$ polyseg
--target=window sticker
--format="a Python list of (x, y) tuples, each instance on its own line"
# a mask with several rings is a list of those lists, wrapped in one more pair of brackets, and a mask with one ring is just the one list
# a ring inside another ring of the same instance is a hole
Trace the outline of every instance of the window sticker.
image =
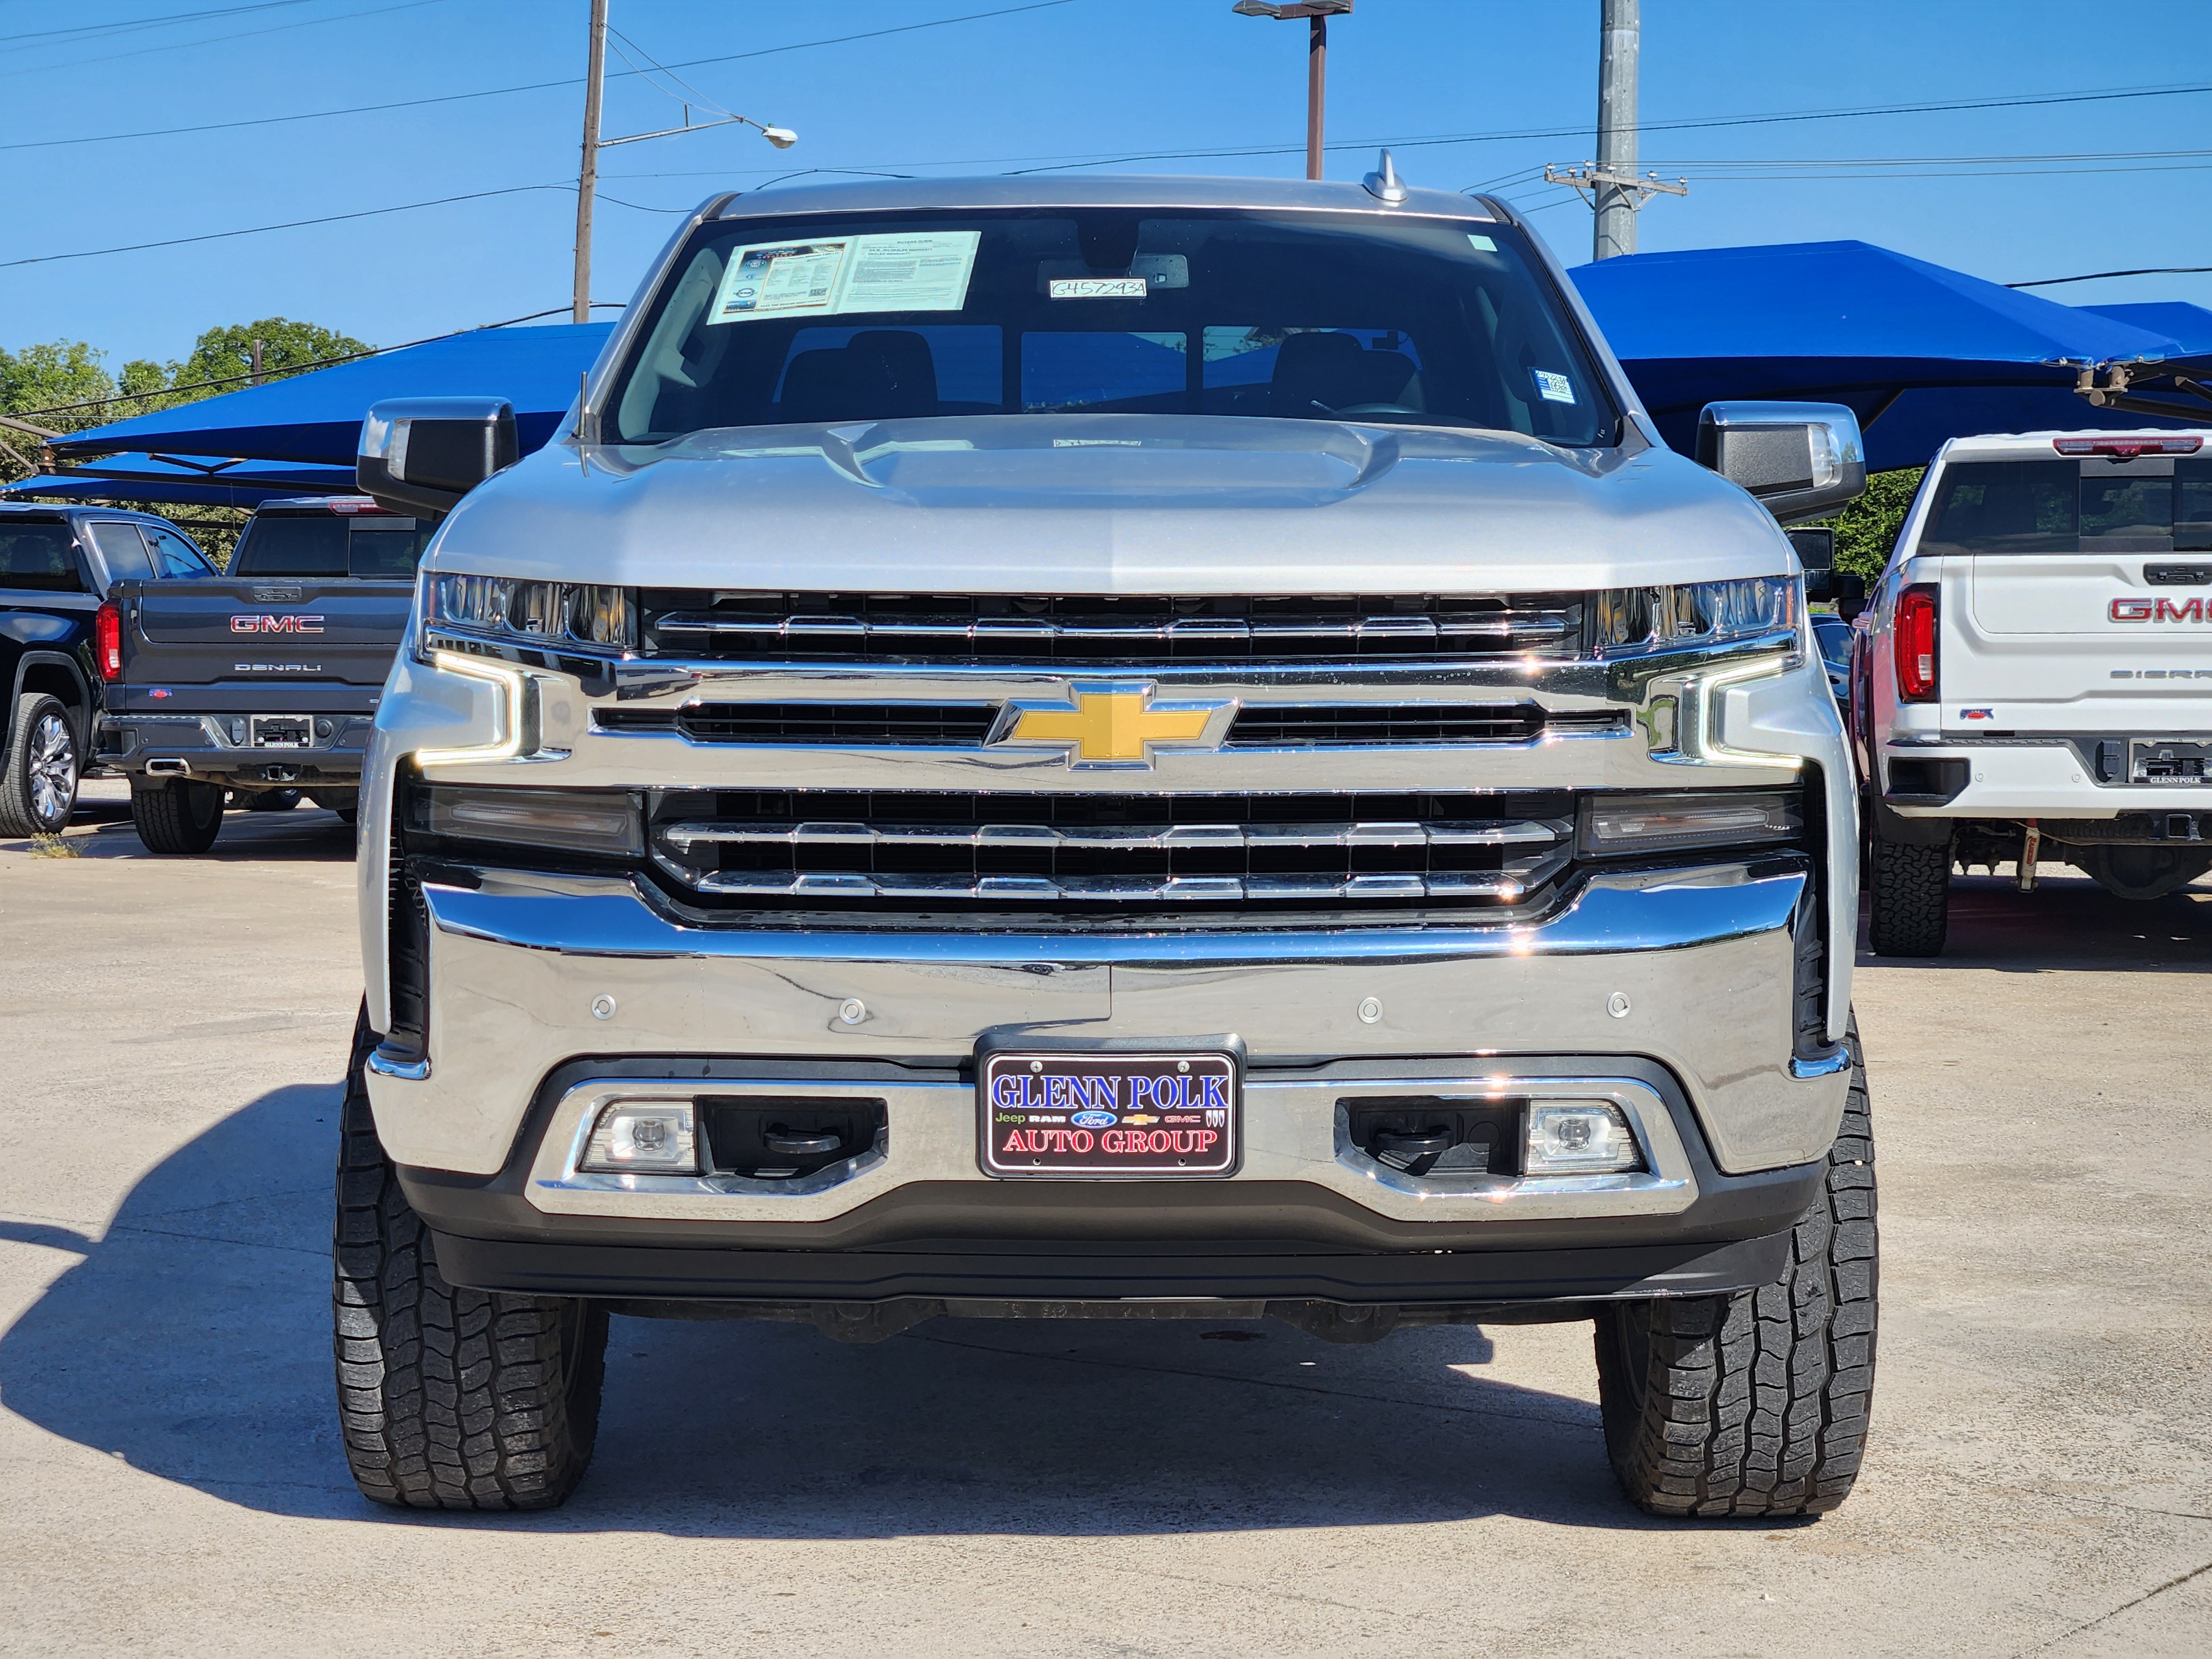
[(1053, 300), (1146, 298), (1149, 291), (1147, 280), (1141, 276), (1097, 278), (1052, 278), (1048, 282), (1048, 296)]
[(1577, 400), (1570, 378), (1564, 374), (1537, 369), (1533, 372), (1537, 392), (1542, 399), (1572, 405)]
[(768, 317), (891, 312), (957, 311), (963, 308), (981, 232), (970, 230), (886, 234), (748, 246), (734, 250), (708, 321), (716, 324)]
[(1467, 239), (1473, 248), (1478, 252), (1493, 253), (1497, 252), (1496, 243), (1490, 236), (1468, 232)]
[(734, 250), (709, 319), (713, 323), (805, 313), (832, 314), (849, 246), (847, 239), (816, 242), (754, 245)]

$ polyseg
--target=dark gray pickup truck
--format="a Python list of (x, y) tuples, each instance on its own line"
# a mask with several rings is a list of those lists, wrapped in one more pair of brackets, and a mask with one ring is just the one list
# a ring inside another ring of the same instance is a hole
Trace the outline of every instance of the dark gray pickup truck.
[(226, 795), (289, 805), (297, 790), (351, 820), (364, 752), (391, 660), (404, 631), (414, 592), (415, 566), (432, 531), (431, 521), (391, 514), (364, 500), (314, 498), (265, 503), (248, 523), (224, 579), (185, 585), (121, 584), (113, 594), (116, 648), (100, 663), (106, 683), (97, 758), (131, 778), (133, 823), (154, 853), (202, 853), (219, 834)]

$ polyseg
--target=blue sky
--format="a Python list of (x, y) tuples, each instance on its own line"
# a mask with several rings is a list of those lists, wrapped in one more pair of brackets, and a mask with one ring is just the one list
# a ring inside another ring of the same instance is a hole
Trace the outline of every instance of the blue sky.
[[(276, 314), (315, 320), (385, 345), (567, 303), (574, 199), (576, 172), (586, 0), (0, 0), (0, 140), (9, 186), (0, 216), (0, 346), (80, 337), (124, 359), (179, 357), (204, 327)], [(2143, 0), (2110, 10), (2055, 0), (1644, 0), (1644, 164), (1692, 180), (1687, 199), (1658, 199), (1642, 217), (1644, 250), (1856, 237), (2002, 282), (2134, 266), (2212, 264), (2212, 93), (1653, 131), (1651, 123), (2212, 83), (2212, 9), (2200, 0)], [(659, 63), (757, 53), (679, 71), (708, 100), (800, 132), (787, 155), (739, 128), (619, 147), (604, 158), (594, 298), (625, 299), (679, 212), (718, 187), (753, 188), (798, 167), (968, 173), (1146, 151), (1278, 150), (1129, 163), (1118, 170), (1297, 175), (1303, 166), (1304, 27), (1232, 15), (1228, 0), (1085, 0), (828, 46), (803, 43), (1001, 9), (1021, 0), (611, 0), (614, 27)], [(1597, 0), (1362, 0), (1333, 27), (1328, 129), (1331, 177), (1358, 178), (1388, 140), (1411, 181), (1454, 189), (1501, 181), (1572, 264), (1589, 258), (1588, 210), (1529, 173), (1589, 157), (1595, 98)], [(82, 258), (43, 258), (503, 189), (515, 193), (350, 222)], [(2043, 291), (2074, 303), (2182, 298), (2212, 307), (2212, 275), (2122, 279)], [(609, 137), (680, 122), (678, 103), (636, 76), (617, 76), (606, 95)], [(418, 107), (105, 142), (53, 143), (431, 98)], [(1573, 137), (1472, 139), (1530, 129), (1574, 129)], [(2027, 173), (1986, 157), (2057, 156)], [(537, 82), (566, 83), (487, 98), (450, 96)]]

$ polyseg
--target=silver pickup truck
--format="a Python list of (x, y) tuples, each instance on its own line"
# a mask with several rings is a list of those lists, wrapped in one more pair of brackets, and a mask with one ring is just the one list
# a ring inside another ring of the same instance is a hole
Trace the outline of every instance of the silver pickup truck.
[(677, 231), (594, 368), (561, 438), (514, 465), (513, 413), (494, 398), (380, 405), (363, 428), (362, 486), (399, 511), (449, 512), (430, 547), (362, 776), (360, 875), (367, 994), (349, 1087), (336, 1227), (336, 1350), (345, 1442), (362, 1491), (388, 1504), (488, 1509), (560, 1503), (592, 1454), (609, 1316), (800, 1320), (841, 1340), (879, 1340), (931, 1317), (1272, 1318), (1339, 1342), (1440, 1322), (1592, 1321), (1608, 1450), (1628, 1495), (1662, 1515), (1797, 1515), (1840, 1503), (1859, 1468), (1871, 1393), (1875, 1300), (1873, 1149), (1850, 997), (1857, 856), (1854, 775), (1781, 520), (1831, 510), (1864, 483), (1856, 423), (1832, 406), (1714, 405), (1700, 424), (1701, 465), (1666, 448), (1553, 255), (1502, 203), (1404, 188), (1387, 162), (1361, 185), (1140, 179), (868, 183), (713, 198)]

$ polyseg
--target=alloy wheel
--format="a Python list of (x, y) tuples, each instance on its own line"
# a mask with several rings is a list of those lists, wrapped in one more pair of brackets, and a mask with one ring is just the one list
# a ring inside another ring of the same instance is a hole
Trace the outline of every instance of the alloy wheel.
[(65, 824), (74, 805), (78, 787), (78, 762), (74, 740), (64, 718), (51, 712), (40, 719), (33, 728), (27, 758), (28, 794), (39, 821), (57, 831)]

